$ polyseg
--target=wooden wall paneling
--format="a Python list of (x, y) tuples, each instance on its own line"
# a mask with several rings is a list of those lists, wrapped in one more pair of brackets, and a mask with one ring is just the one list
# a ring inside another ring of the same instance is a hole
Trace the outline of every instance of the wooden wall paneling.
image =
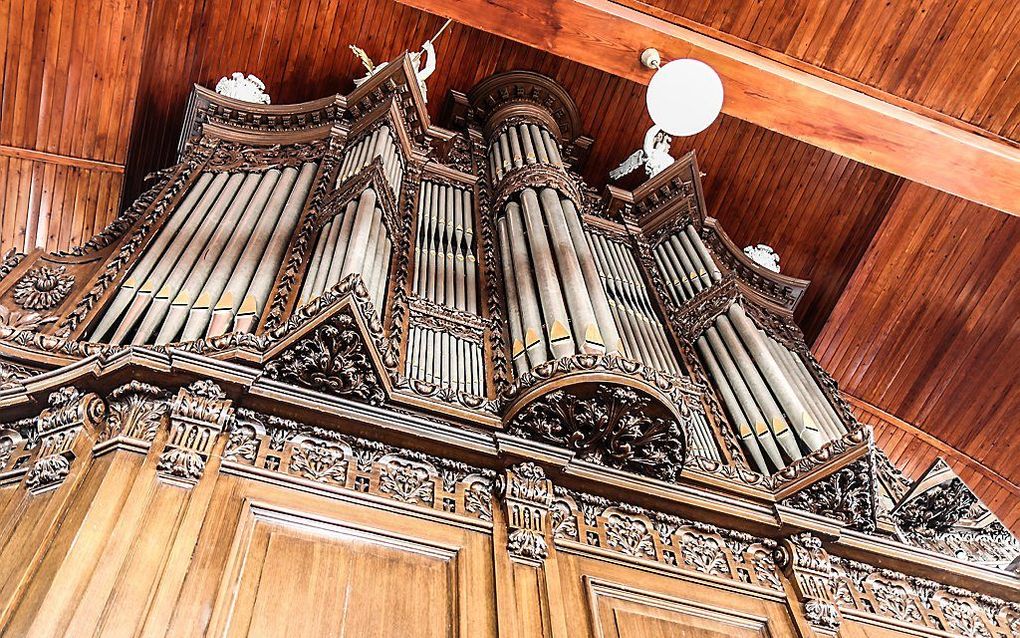
[(563, 585), (564, 614), (571, 620), (572, 634), (602, 638), (624, 638), (665, 635), (681, 635), (702, 638), (715, 638), (721, 634), (738, 637), (769, 636), (776, 638), (791, 638), (798, 635), (789, 607), (782, 600), (768, 600), (724, 586), (680, 578), (653, 568), (638, 568), (622, 562), (561, 548), (557, 560)]
[(685, 26), (701, 27), (705, 34), (730, 36), (729, 40), (756, 50), (767, 49), (929, 108), (1015, 142), (1020, 140), (1020, 110), (1014, 108), (1020, 98), (1020, 68), (1016, 64), (1020, 51), (1017, 35), (1020, 19), (1012, 3), (996, 0), (956, 3), (947, 2), (889, 3), (878, 0), (863, 0), (823, 5), (807, 0), (791, 2), (769, 1), (752, 3), (741, 0), (681, 2), (677, 0), (621, 0), (634, 8), (658, 9), (678, 17)]
[(144, 45), (149, 3), (143, 0), (56, 0), (44, 3), (13, 0), (3, 18), (3, 87), (0, 105), (0, 154), (7, 162), (0, 184), (7, 195), (3, 200), (3, 231), (0, 235), (0, 249), (30, 249), (38, 245), (50, 250), (66, 249), (87, 239), (95, 228), (107, 224), (119, 207), (123, 168), (126, 160)]
[(1020, 407), (1020, 396), (1011, 390), (1015, 385), (1014, 362), (1020, 359), (1020, 238), (1020, 221), (915, 184), (907, 184), (898, 194), (882, 226), (813, 348), (823, 366), (831, 371), (847, 393), (891, 413), (978, 461), (1014, 483), (1020, 479), (1020, 466), (1014, 462), (1018, 443), (1000, 429)]
[(45, 557), (6, 627), (6, 635), (62, 635), (67, 633), (74, 609), (74, 602), (80, 598), (104, 555), (104, 548), (118, 540), (114, 535), (121, 513), (125, 511), (134, 481), (144, 461), (144, 456), (124, 451), (115, 451), (91, 461), (82, 485), (74, 494), (67, 509), (56, 513), (60, 531), (47, 549)]

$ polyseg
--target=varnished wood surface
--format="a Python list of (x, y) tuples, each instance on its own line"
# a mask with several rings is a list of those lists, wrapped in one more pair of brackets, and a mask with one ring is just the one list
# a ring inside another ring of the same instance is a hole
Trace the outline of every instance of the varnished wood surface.
[(1020, 221), (910, 183), (900, 191), (883, 225), (814, 346), (815, 354), (849, 394), (878, 406), (963, 452), (1014, 482), (1020, 481), (1015, 416), (1020, 408), (1020, 395), (1016, 390), (1016, 363), (1020, 358)]
[(1020, 56), (1020, 14), (1009, 0), (901, 2), (869, 0), (829, 3), (806, 0), (753, 2), (749, 0), (616, 0), (621, 4), (671, 14), (684, 24), (710, 35), (719, 34), (743, 47), (774, 52), (794, 61), (799, 61), (893, 95), (1013, 142), (1020, 141), (1020, 67), (1016, 62)]
[(13, 0), (0, 6), (0, 59), (2, 63), (2, 102), (0, 106), (0, 213), (3, 217), (0, 247), (24, 249), (39, 245), (58, 250), (82, 242), (111, 219), (118, 208), (133, 116), (150, 2), (138, 0), (55, 0), (44, 2)]
[(829, 80), (691, 30), (657, 16), (608, 0), (557, 0), (553, 2), (525, 0), (509, 4), (479, 0), (401, 0), (412, 6), (443, 15), (478, 28), (606, 71), (635, 82), (646, 83), (652, 75), (637, 62), (638, 54), (647, 47), (657, 48), (666, 60), (693, 56), (712, 65), (722, 79), (726, 95), (723, 107), (725, 113), (907, 178), (1013, 214), (1020, 214), (1020, 149), (906, 109)]

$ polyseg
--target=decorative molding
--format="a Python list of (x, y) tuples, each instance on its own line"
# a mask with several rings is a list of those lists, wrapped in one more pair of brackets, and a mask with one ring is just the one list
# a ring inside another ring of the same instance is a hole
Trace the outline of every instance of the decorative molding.
[(283, 145), (277, 144), (269, 146), (254, 146), (249, 143), (226, 141), (220, 142), (209, 159), (206, 170), (213, 172), (265, 171), (274, 169), (297, 168), (306, 163), (319, 163), (328, 149), (327, 140), (316, 140), (311, 142)]
[(266, 378), (292, 383), (317, 391), (338, 396), (359, 398), (372, 404), (381, 404), (385, 397), (385, 392), (353, 314), (345, 307), (317, 325), (295, 342), (289, 345), (264, 365), (263, 373)]
[(167, 441), (157, 463), (157, 474), (165, 480), (188, 487), (193, 486), (201, 478), (218, 436), (226, 427), (233, 415), (230, 401), (220, 387), (211, 381), (201, 379), (180, 390), (170, 405), (170, 429)]
[(541, 467), (533, 463), (527, 462), (508, 468), (499, 483), (499, 493), (506, 512), (508, 531), (508, 551), (513, 559), (525, 562), (542, 562), (549, 556), (546, 532), (553, 495), (553, 486)]
[(783, 504), (841, 521), (850, 527), (859, 531), (870, 532), (875, 530), (877, 522), (877, 489), (873, 456), (870, 453), (818, 481), (817, 481), (784, 500)]
[(907, 624), (969, 638), (996, 638), (1020, 635), (1020, 603), (1007, 601), (955, 587), (834, 556), (831, 560), (835, 603), (845, 614), (852, 613), (887, 619), (892, 624)]
[(783, 568), (793, 587), (793, 591), (801, 605), (804, 616), (810, 626), (818, 633), (829, 636), (835, 636), (840, 628), (841, 617), (835, 601), (835, 583), (829, 555), (822, 546), (821, 540), (809, 533), (805, 532), (786, 537), (781, 543), (776, 553), (776, 562)]
[(636, 559), (655, 562), (685, 571), (747, 584), (775, 592), (784, 591), (773, 555), (776, 544), (772, 540), (685, 519), (677, 516), (613, 501), (600, 497), (564, 489), (556, 486), (550, 514), (552, 537), (557, 542), (571, 542), (615, 552)]
[(271, 472), (339, 489), (366, 494), (412, 506), (491, 523), (495, 473), (466, 464), (351, 436), (334, 431), (240, 408), (230, 431), (223, 455), (224, 462)]
[(68, 386), (50, 394), (48, 408), (42, 411), (37, 422), (39, 446), (35, 456), (35, 461), (25, 476), (25, 485), (29, 492), (36, 493), (57, 487), (69, 475), (72, 465), (78, 454), (75, 449), (81, 437), (94, 437), (97, 427), (105, 415), (106, 407), (101, 399), (94, 393), (84, 393), (73, 387)]

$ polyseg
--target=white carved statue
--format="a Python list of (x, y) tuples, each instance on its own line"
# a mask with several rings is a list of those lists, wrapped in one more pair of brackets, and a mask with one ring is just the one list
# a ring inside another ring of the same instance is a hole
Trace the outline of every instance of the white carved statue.
[(217, 83), (215, 89), (216, 93), (232, 98), (247, 102), (267, 105), (271, 103), (270, 97), (265, 91), (265, 84), (257, 77), (251, 74), (245, 75), (240, 72), (234, 72), (228, 77), (222, 77)]
[(635, 151), (615, 169), (611, 171), (609, 175), (611, 179), (616, 180), (621, 178), (635, 170), (643, 164), (649, 178), (653, 177), (673, 164), (675, 160), (669, 153), (672, 137), (666, 133), (658, 126), (652, 126), (645, 135), (642, 149)]
[(758, 244), (753, 246), (748, 246), (743, 249), (744, 254), (757, 264), (771, 271), (778, 273), (780, 272), (780, 256), (770, 246), (763, 244)]
[[(432, 41), (428, 40), (422, 46), (422, 50), (410, 54), (411, 60), (415, 68), (415, 73), (422, 97), (427, 103), (427, 90), (425, 82), (436, 69), (436, 54)], [(351, 49), (367, 70), (367, 75), (354, 80), (355, 86), (360, 86), (389, 64), (389, 62), (383, 62), (377, 65), (368, 57), (364, 50), (354, 45), (350, 45)], [(425, 60), (421, 60), (424, 54)]]

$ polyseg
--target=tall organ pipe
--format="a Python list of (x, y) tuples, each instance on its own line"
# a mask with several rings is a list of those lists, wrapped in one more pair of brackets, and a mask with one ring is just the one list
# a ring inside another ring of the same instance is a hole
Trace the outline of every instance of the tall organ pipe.
[(91, 333), (91, 340), (96, 341), (102, 340), (108, 331), (116, 322), (133, 297), (136, 291), (191, 213), (213, 180), (213, 175), (209, 173), (202, 173), (175, 211), (173, 211), (155, 239), (146, 249), (117, 293), (113, 301)]
[(282, 173), (277, 168), (265, 172), (252, 198), (221, 256), (216, 268), (213, 268), (202, 290), (191, 309), (181, 338), (186, 341), (201, 338), (206, 330), (211, 317), (212, 306), (220, 297), (236, 265), (242, 260), (242, 256), (258, 223), (262, 216)]
[(550, 348), (555, 358), (571, 356), (576, 351), (568, 327), (569, 320), (559, 285), (559, 281), (554, 260), (545, 230), (537, 194), (530, 188), (525, 188), (521, 194), (521, 199), (528, 244), (531, 249), (532, 266), (534, 270)]
[(511, 341), (511, 356), (515, 370), (519, 376), (528, 370), (528, 363), (525, 353), (525, 345), (523, 331), (521, 323), (521, 310), (518, 299), (518, 293), (510, 250), (510, 242), (507, 229), (507, 216), (498, 221), (498, 232), (501, 254), (501, 261), (504, 266), (504, 275), (506, 299)]
[(586, 291), (590, 297), (597, 323), (601, 331), (607, 352), (614, 353), (621, 351), (622, 344), (616, 324), (611, 312), (605, 290), (600, 279), (594, 257), (582, 226), (579, 214), (573, 202), (568, 199), (563, 199), (562, 204), (571, 241), (580, 266)]
[(596, 353), (605, 352), (605, 344), (599, 328), (591, 301), (591, 297), (587, 294), (579, 260), (572, 241), (558, 193), (549, 187), (541, 190), (540, 201), (543, 214), (554, 252), (562, 286), (572, 321), (575, 343), (585, 352)]
[(809, 412), (795, 392), (781, 369), (764, 343), (757, 329), (746, 315), (742, 307), (734, 303), (729, 309), (728, 315), (783, 408), (798, 434), (811, 450), (819, 448), (824, 442)]
[(509, 242), (512, 262), (512, 266), (504, 265), (506, 277), (515, 278), (524, 335), (524, 345), (530, 367), (533, 368), (549, 359), (545, 343), (541, 336), (543, 332), (538, 296), (532, 276), (531, 266), (524, 239), (524, 232), (521, 208), (516, 202), (508, 202), (506, 209), (507, 231), (510, 238)]
[(132, 329), (153, 296), (157, 293), (167, 272), (177, 260), (217, 202), (221, 193), (229, 178), (228, 173), (218, 173), (193, 212), (188, 218), (158, 261), (154, 263), (151, 270), (132, 300), (127, 310), (120, 318), (120, 323), (109, 342), (116, 344), (122, 343), (128, 333)]

